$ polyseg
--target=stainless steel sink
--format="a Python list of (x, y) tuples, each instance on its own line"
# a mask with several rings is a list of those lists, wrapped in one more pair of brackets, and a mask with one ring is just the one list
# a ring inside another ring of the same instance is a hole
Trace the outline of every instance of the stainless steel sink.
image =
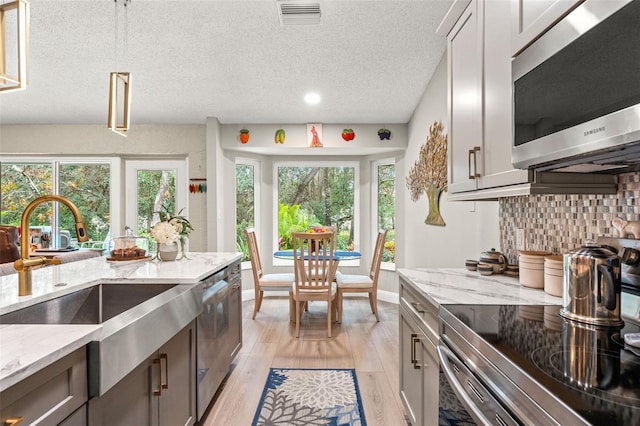
[(101, 324), (101, 336), (88, 344), (87, 354), (88, 360), (89, 398), (102, 395), (153, 354), (165, 343), (196, 318), (202, 310), (202, 284), (148, 283), (100, 283), (93, 286), (53, 299), (41, 302), (0, 316), (0, 324), (33, 324), (45, 326), (57, 324)]
[(0, 316), (0, 323), (7, 324), (100, 324), (174, 287), (177, 284), (146, 284), (142, 285), (120, 284), (98, 284), (98, 285), (53, 299), (35, 304), (25, 308)]

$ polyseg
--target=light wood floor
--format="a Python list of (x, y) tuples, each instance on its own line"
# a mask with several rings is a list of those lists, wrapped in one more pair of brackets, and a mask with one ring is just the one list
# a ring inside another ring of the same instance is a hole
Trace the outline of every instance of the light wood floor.
[(253, 300), (243, 302), (243, 347), (233, 364), (232, 369), (211, 407), (201, 422), (200, 426), (245, 426), (251, 424), (270, 368), (355, 368), (368, 426), (397, 426), (406, 425), (399, 396), (399, 320), (398, 305), (385, 302), (378, 302), (380, 322), (376, 322), (369, 306), (368, 299), (359, 297), (345, 298), (342, 324), (334, 324), (331, 338), (326, 337), (326, 303), (311, 301), (308, 313), (304, 312), (299, 339), (295, 339), (295, 324), (289, 322), (288, 303), (287, 298), (265, 298), (255, 320), (251, 320)]

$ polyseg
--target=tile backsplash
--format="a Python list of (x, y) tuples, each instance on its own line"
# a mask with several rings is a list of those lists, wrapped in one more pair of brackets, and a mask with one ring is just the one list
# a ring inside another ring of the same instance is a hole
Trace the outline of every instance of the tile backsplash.
[(640, 221), (640, 173), (627, 173), (618, 176), (618, 193), (613, 195), (538, 195), (508, 197), (499, 199), (499, 217), (501, 249), (511, 263), (517, 263), (517, 255), (515, 230), (520, 228), (525, 229), (526, 234), (525, 238), (527, 250), (544, 250), (561, 254), (579, 247), (588, 240), (595, 240), (599, 235), (618, 237), (618, 231), (611, 224), (612, 218), (619, 217), (628, 221)]

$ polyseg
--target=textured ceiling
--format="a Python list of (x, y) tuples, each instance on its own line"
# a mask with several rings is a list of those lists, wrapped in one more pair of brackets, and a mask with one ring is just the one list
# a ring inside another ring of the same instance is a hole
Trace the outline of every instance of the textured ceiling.
[[(29, 0), (31, 12), (29, 83), (26, 91), (0, 94), (0, 124), (106, 123), (109, 73), (116, 70), (133, 72), (131, 123), (204, 123), (207, 117), (216, 117), (223, 123), (407, 123), (446, 47), (446, 41), (434, 32), (453, 1), (449, 0), (365, 1), (321, 0), (322, 25), (280, 27), (276, 0), (197, 1), (133, 0), (126, 9), (112, 0)], [(315, 91), (323, 97), (320, 104), (310, 107), (302, 101), (307, 91)], [(116, 34), (120, 48), (116, 49)]]

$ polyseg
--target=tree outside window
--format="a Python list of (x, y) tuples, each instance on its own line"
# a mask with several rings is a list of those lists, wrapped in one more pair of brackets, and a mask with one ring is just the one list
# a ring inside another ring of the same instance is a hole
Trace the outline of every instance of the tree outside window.
[(236, 249), (243, 254), (242, 262), (250, 260), (246, 238), (243, 231), (247, 228), (255, 227), (255, 166), (250, 164), (239, 164), (236, 164)]
[(354, 250), (356, 224), (355, 203), (355, 189), (356, 167), (340, 165), (330, 166), (278, 165), (277, 170), (278, 192), (278, 249), (291, 249), (291, 237), (294, 232), (304, 231), (311, 226), (335, 226), (337, 230), (337, 250)]
[[(98, 162), (67, 162), (63, 161), (43, 162), (11, 162), (3, 161), (0, 166), (1, 201), (0, 212), (0, 223), (19, 226), (22, 213), (28, 204), (36, 198), (44, 195), (57, 194), (70, 199), (81, 210), (90, 240), (103, 241), (109, 233), (110, 203), (110, 164)], [(35, 209), (31, 216), (29, 225), (43, 227), (48, 230), (56, 223), (59, 230), (69, 231), (71, 237), (75, 239), (75, 220), (72, 213), (64, 206), (57, 203), (43, 203)], [(59, 185), (54, 188), (54, 181)], [(58, 179), (53, 179), (55, 173)]]
[(395, 164), (378, 164), (376, 169), (377, 179), (377, 223), (378, 229), (383, 229), (388, 230), (383, 253), (383, 262), (395, 263)]

